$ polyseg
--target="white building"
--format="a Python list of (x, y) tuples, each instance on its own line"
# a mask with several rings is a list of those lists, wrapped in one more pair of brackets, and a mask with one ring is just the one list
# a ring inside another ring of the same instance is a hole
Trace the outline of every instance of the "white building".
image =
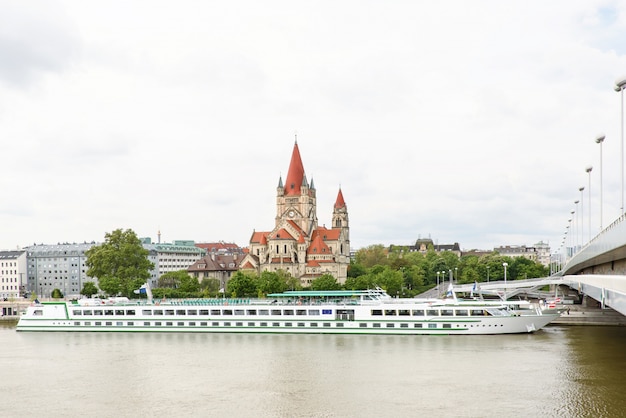
[(26, 267), (26, 251), (0, 251), (0, 300), (16, 298), (22, 297), (25, 289)]

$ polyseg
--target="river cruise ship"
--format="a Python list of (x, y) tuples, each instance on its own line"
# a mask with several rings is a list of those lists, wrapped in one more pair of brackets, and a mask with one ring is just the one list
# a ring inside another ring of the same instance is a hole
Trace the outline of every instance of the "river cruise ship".
[(557, 311), (546, 311), (523, 302), (448, 299), (416, 299), (392, 298), (381, 289), (350, 291), (291, 291), (270, 295), (265, 299), (194, 299), (153, 301), (151, 291), (147, 300), (132, 300), (121, 298), (34, 303), (20, 318), (16, 331), (113, 332), (207, 332), (230, 333), (281, 333), (435, 335), (463, 335), (529, 333), (541, 329), (559, 316)]

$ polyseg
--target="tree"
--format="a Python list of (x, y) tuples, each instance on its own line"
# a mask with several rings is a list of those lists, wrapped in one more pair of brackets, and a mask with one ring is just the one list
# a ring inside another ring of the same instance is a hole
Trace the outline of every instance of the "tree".
[(337, 290), (341, 289), (341, 285), (337, 281), (335, 277), (330, 274), (325, 274), (313, 280), (312, 281), (310, 286), (311, 290)]
[(286, 277), (282, 277), (278, 272), (263, 271), (261, 275), (257, 280), (257, 287), (259, 292), (259, 296), (267, 296), (267, 294), (276, 293), (281, 293), (285, 291), (287, 287)]
[(91, 298), (93, 295), (98, 293), (98, 289), (95, 283), (89, 281), (84, 283), (82, 290), (81, 289), (80, 294), (85, 296), (89, 298)]
[(148, 251), (144, 249), (140, 240), (132, 230), (117, 229), (110, 233), (105, 233), (105, 243), (91, 248), (85, 252), (87, 259), (86, 264), (88, 268), (87, 275), (91, 277), (97, 277), (99, 286), (104, 292), (110, 295), (123, 295), (131, 298), (134, 291), (144, 284), (150, 276), (150, 272), (154, 267), (153, 263), (148, 260)]
[(257, 296), (258, 292), (256, 284), (254, 278), (248, 274), (240, 271), (236, 271), (231, 277), (227, 284), (227, 292), (233, 297), (253, 297)]
[(51, 294), (51, 297), (55, 299), (59, 299), (64, 297), (63, 293), (57, 288), (53, 289), (53, 290)]
[(367, 268), (376, 265), (388, 265), (387, 252), (385, 247), (380, 244), (376, 244), (378, 245), (373, 245), (360, 249), (356, 253), (356, 263), (360, 264)]
[(191, 293), (200, 291), (200, 284), (197, 279), (189, 275), (186, 270), (180, 270), (178, 271), (168, 272), (163, 274), (158, 281), (158, 286), (167, 288), (178, 289), (182, 292)]

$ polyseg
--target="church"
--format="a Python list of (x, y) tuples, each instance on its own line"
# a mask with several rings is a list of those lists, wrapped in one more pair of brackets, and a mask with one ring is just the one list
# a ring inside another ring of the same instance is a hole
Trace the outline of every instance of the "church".
[(316, 198), (316, 191), (313, 180), (308, 182), (296, 140), (293, 150), (285, 184), (280, 176), (277, 189), (275, 226), (271, 231), (261, 232), (254, 231), (250, 240), (249, 251), (240, 264), (240, 269), (254, 271), (259, 275), (265, 271), (284, 271), (299, 279), (303, 286), (309, 286), (312, 280), (325, 274), (331, 274), (340, 284), (345, 282), (350, 259), (349, 223), (347, 207), (340, 187), (333, 208), (331, 229), (318, 225)]

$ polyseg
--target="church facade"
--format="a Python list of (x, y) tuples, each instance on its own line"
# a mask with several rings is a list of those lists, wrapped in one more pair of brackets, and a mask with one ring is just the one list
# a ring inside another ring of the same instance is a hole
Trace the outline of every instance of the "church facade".
[(332, 228), (318, 225), (316, 198), (316, 191), (313, 180), (308, 182), (302, 162), (298, 146), (296, 140), (293, 150), (287, 176), (284, 184), (281, 176), (277, 187), (275, 224), (273, 230), (261, 232), (254, 231), (250, 240), (249, 251), (240, 264), (240, 269), (254, 271), (259, 274), (265, 271), (284, 271), (299, 279), (302, 285), (308, 286), (312, 280), (325, 274), (331, 274), (340, 284), (345, 282), (350, 261), (349, 218), (346, 204), (340, 187), (335, 201), (332, 214)]

